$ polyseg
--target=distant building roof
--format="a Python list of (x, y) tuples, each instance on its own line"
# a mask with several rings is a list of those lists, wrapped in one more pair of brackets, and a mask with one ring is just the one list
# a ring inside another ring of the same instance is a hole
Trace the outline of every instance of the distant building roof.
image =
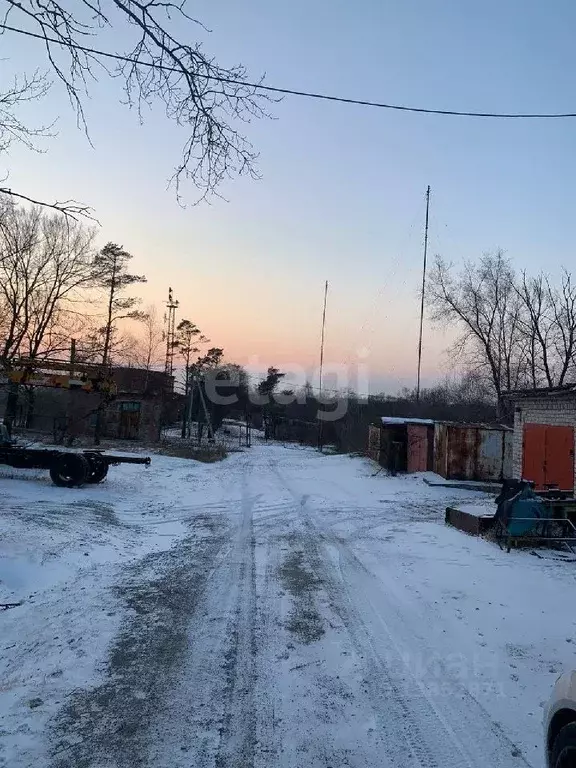
[(136, 368), (124, 366), (120, 366), (112, 368), (112, 377), (119, 394), (145, 394), (153, 396), (160, 396), (162, 392), (171, 390), (173, 386), (173, 377), (169, 376), (163, 371), (148, 370), (144, 368)]
[(490, 430), (503, 431), (512, 430), (512, 427), (504, 424), (498, 423), (470, 422), (459, 422), (444, 420), (437, 420), (435, 423), (439, 425), (460, 429), (471, 429)]
[(513, 400), (518, 399), (550, 397), (575, 396), (576, 392), (576, 384), (572, 383), (559, 386), (528, 389), (512, 390), (503, 393), (503, 397)]
[(387, 425), (401, 425), (414, 424), (427, 425), (432, 426), (435, 422), (430, 419), (426, 419), (406, 417), (381, 417), (382, 424)]

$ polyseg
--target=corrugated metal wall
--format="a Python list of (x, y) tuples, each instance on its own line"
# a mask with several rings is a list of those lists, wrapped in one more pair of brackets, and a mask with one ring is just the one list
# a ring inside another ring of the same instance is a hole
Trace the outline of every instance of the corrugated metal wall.
[(407, 472), (419, 472), (428, 470), (428, 427), (424, 425), (407, 424)]
[(435, 446), (434, 471), (447, 479), (498, 481), (511, 476), (511, 454), (512, 432), (506, 429), (488, 428), (478, 425), (458, 425), (437, 423), (435, 427)]
[[(369, 426), (368, 449), (369, 457), (385, 466), (388, 462), (392, 441), (401, 441), (406, 448), (399, 458), (398, 470), (412, 472), (425, 471), (431, 468), (438, 474), (448, 479), (498, 481), (512, 476), (512, 457), (513, 431), (508, 429), (488, 428), (481, 425), (462, 425), (437, 422), (433, 428), (417, 424), (381, 427), (374, 425)], [(432, 443), (433, 447), (433, 458), (431, 463)]]
[(445, 478), (447, 477), (448, 443), (448, 425), (443, 423), (436, 423), (434, 430), (434, 461), (433, 468), (434, 472)]
[(494, 429), (490, 430), (483, 429), (478, 431), (478, 447), (476, 469), (476, 473), (479, 480), (502, 480), (505, 452), (505, 438), (506, 432)]
[(477, 459), (477, 449), (476, 445), (477, 435), (477, 430), (472, 427), (458, 427), (448, 426), (448, 435), (447, 446), (448, 450), (447, 461), (447, 477), (451, 479), (475, 479), (475, 471)]
[(376, 425), (369, 425), (368, 444), (368, 454), (371, 459), (377, 462), (380, 462), (381, 445), (381, 427)]

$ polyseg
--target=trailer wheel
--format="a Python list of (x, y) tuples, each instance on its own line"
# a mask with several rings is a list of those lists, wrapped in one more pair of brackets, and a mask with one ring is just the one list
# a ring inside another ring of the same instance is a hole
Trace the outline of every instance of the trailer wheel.
[(107, 475), (109, 467), (107, 462), (98, 456), (90, 456), (88, 460), (89, 467), (86, 482), (93, 484), (101, 483)]
[(90, 472), (90, 466), (87, 459), (80, 454), (68, 453), (63, 453), (55, 459), (54, 464), (49, 468), (50, 476), (54, 484), (61, 487), (71, 487), (83, 485), (88, 479)]

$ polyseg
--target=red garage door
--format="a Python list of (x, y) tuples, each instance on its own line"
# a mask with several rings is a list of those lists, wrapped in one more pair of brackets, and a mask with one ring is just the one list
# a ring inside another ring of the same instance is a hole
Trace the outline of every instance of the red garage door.
[(567, 426), (553, 426), (529, 423), (524, 425), (523, 438), (523, 460), (522, 475), (524, 479), (535, 481), (537, 490), (543, 489), (549, 484), (556, 484), (560, 489), (573, 491), (574, 485), (574, 428)]

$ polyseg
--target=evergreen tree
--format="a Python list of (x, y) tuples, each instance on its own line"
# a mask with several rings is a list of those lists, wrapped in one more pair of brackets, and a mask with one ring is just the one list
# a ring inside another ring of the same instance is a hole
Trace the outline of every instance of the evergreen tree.
[(131, 274), (128, 270), (128, 265), (133, 256), (119, 245), (109, 241), (96, 256), (94, 262), (95, 275), (97, 284), (107, 292), (107, 302), (106, 321), (101, 331), (103, 339), (102, 360), (103, 365), (110, 365), (113, 340), (117, 327), (117, 322), (122, 319), (142, 320), (145, 314), (135, 308), (140, 304), (140, 299), (123, 295), (125, 290), (133, 285), (147, 281), (145, 276)]

